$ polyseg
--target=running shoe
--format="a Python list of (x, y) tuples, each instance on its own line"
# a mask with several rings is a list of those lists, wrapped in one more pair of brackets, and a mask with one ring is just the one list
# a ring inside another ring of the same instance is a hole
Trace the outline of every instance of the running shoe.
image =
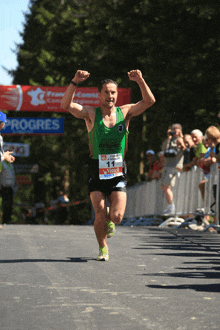
[(97, 258), (98, 261), (107, 261), (109, 260), (109, 256), (107, 247), (103, 246), (105, 247), (101, 247), (100, 250), (99, 254)]
[(175, 205), (173, 204), (169, 204), (166, 210), (163, 211), (163, 215), (171, 215), (175, 214)]
[(107, 231), (107, 238), (108, 238), (112, 237), (115, 231), (115, 225), (110, 219), (109, 208), (108, 206), (107, 208), (107, 219), (109, 219), (109, 220), (106, 221), (107, 227), (108, 228)]
[(115, 224), (111, 221), (106, 221), (107, 227), (108, 227), (107, 234), (107, 238), (108, 238), (112, 237), (115, 231)]

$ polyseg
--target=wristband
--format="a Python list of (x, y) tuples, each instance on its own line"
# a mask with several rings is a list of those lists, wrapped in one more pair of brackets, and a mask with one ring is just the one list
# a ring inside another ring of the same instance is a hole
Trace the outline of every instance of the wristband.
[(71, 80), (70, 83), (74, 85), (74, 86), (78, 86), (79, 85)]

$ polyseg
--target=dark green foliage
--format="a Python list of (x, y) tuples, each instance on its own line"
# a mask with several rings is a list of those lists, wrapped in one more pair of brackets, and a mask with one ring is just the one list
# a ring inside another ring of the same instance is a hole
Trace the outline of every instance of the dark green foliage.
[[(77, 69), (87, 70), (92, 74), (83, 86), (97, 86), (101, 79), (110, 78), (116, 80), (120, 87), (130, 87), (132, 91), (132, 102), (138, 102), (141, 98), (139, 87), (128, 79), (127, 72), (132, 69), (140, 69), (158, 102), (143, 115), (132, 119), (130, 126), (129, 149), (127, 156), (129, 185), (136, 183), (139, 178), (139, 166), (141, 159), (141, 153), (150, 148), (159, 151), (169, 125), (178, 122), (182, 124), (185, 134), (197, 127), (204, 132), (209, 125), (215, 123), (216, 116), (219, 111), (220, 75), (219, 67), (220, 49), (219, 28), (220, 8), (217, 0), (144, 0), (140, 1), (128, 0), (53, 0), (31, 0), (30, 5), (30, 13), (26, 14), (22, 44), (18, 46), (17, 56), (19, 65), (17, 69), (11, 72), (15, 84), (30, 85), (44, 85), (63, 86), (67, 85)], [(40, 163), (46, 189), (46, 196), (48, 200), (52, 190), (61, 185), (65, 169), (69, 170), (70, 196), (72, 200), (84, 199), (88, 194), (86, 186), (86, 161), (88, 154), (87, 135), (84, 123), (66, 113), (65, 132), (64, 137), (30, 138), (34, 161)]]

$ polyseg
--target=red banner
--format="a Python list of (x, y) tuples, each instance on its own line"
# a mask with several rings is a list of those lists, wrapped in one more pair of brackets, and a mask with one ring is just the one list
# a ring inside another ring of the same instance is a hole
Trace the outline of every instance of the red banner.
[(30, 185), (32, 184), (31, 177), (28, 175), (16, 175), (16, 178), (18, 185), (24, 185), (22, 184)]
[[(25, 86), (18, 85), (6, 86), (0, 85), (0, 110), (27, 111), (37, 111), (44, 112), (42, 111), (59, 112), (67, 112), (61, 106), (61, 101), (67, 87), (59, 87)], [(98, 88), (88, 87), (90, 88), (83, 87), (79, 87), (76, 91), (74, 100), (77, 103), (84, 105), (90, 105), (95, 107), (100, 106), (100, 101), (98, 95)], [(118, 88), (118, 95), (117, 106), (131, 103), (130, 102), (130, 88)]]

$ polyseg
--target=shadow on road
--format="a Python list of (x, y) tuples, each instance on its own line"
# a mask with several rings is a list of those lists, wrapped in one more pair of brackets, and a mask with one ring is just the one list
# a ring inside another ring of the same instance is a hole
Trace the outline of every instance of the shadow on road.
[(194, 290), (198, 292), (210, 292), (214, 293), (215, 292), (219, 293), (220, 291), (220, 284), (200, 284), (194, 285), (196, 284), (190, 285), (170, 285), (166, 286), (158, 285), (147, 285), (147, 287), (155, 289), (168, 289), (168, 290), (172, 289), (181, 290), (185, 290), (189, 289), (190, 290)]
[(76, 263), (83, 262), (88, 262), (88, 260), (97, 260), (93, 258), (82, 258), (78, 257), (74, 258), (69, 257), (65, 260), (64, 258), (63, 260), (57, 259), (20, 259), (4, 260), (0, 260), (0, 264), (3, 263), (14, 263), (37, 262), (78, 262)]
[[(187, 230), (177, 230), (173, 229), (169, 230), (160, 230), (152, 228), (147, 230), (146, 235), (141, 235), (137, 236), (141, 242), (135, 249), (139, 250), (142, 255), (159, 257), (163, 256), (163, 261), (160, 268), (160, 272), (150, 272), (141, 274), (141, 276), (152, 277), (159, 279), (166, 278), (183, 280), (189, 282), (196, 279), (197, 283), (189, 283), (166, 285), (167, 284), (159, 285), (146, 285), (148, 288), (168, 290), (172, 289), (179, 290), (192, 290), (206, 292), (220, 292), (220, 283), (216, 283), (220, 278), (220, 236)], [(171, 261), (172, 271), (167, 271), (167, 267)]]

